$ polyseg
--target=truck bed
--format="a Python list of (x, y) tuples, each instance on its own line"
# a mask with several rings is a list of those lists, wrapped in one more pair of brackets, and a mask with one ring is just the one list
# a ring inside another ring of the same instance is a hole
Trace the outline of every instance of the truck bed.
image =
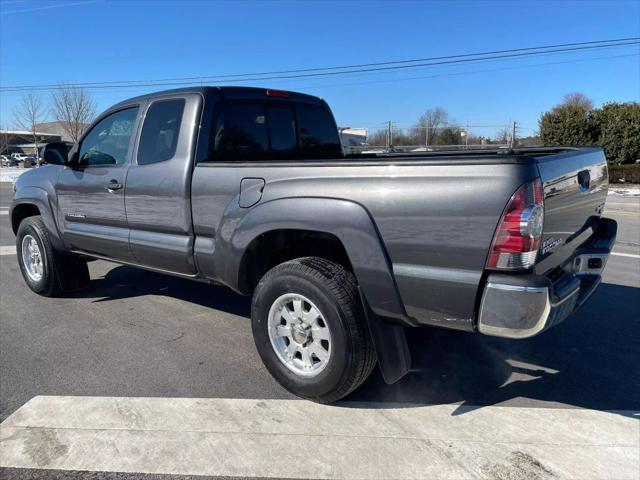
[[(479, 292), (481, 292), (488, 251), (498, 222), (507, 202), (520, 185), (542, 177), (548, 211), (545, 221), (544, 240), (562, 241), (587, 228), (589, 213), (605, 200), (606, 192), (606, 169), (601, 149), (555, 148), (527, 148), (512, 150), (499, 149), (475, 151), (428, 152), (416, 154), (377, 154), (318, 160), (251, 162), (209, 162), (196, 165), (193, 183), (193, 207), (195, 234), (213, 242), (214, 232), (225, 231), (223, 223), (241, 222), (244, 211), (229, 210), (242, 179), (263, 178), (264, 182), (260, 201), (255, 207), (281, 199), (303, 199), (308, 197), (345, 200), (362, 206), (372, 219), (388, 256), (395, 282), (409, 322), (473, 330)], [(594, 167), (592, 193), (586, 196), (576, 190), (578, 168), (586, 163)], [(548, 251), (541, 266), (548, 271), (567, 259), (560, 252), (571, 252), (576, 246), (569, 241), (570, 246)], [(199, 264), (213, 275), (220, 275), (223, 267), (200, 259)], [(551, 191), (564, 175), (566, 188), (560, 196)], [(560, 200), (571, 213), (567, 215), (556, 209)], [(560, 231), (566, 232), (562, 238), (556, 238)], [(313, 212), (317, 217), (323, 212)]]
[(464, 161), (486, 161), (500, 163), (530, 163), (546, 156), (579, 150), (584, 147), (524, 147), (522, 148), (496, 148), (443, 150), (439, 151), (391, 153), (351, 154), (345, 155), (345, 159), (365, 160), (366, 159), (393, 159), (410, 162), (415, 161), (424, 161), (428, 160), (435, 161), (455, 161), (459, 160)]

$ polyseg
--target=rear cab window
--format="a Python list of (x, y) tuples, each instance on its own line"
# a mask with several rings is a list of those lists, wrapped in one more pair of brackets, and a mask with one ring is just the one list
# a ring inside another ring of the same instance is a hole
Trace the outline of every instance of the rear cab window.
[(185, 104), (184, 98), (154, 101), (147, 110), (143, 125), (138, 148), (137, 159), (138, 166), (167, 161), (175, 156)]
[(229, 160), (239, 160), (262, 159), (269, 151), (269, 141), (266, 123), (266, 118), (263, 105), (255, 104), (242, 104), (226, 103), (218, 111), (214, 125), (213, 152), (215, 159), (224, 161)]
[(215, 114), (208, 158), (211, 161), (245, 161), (338, 158), (343, 156), (338, 134), (333, 118), (327, 109), (321, 106), (284, 102), (240, 101), (229, 100), (221, 102)]
[(324, 156), (335, 154), (335, 152), (341, 152), (341, 145), (337, 130), (331, 116), (327, 110), (319, 106), (313, 105), (298, 105), (296, 109), (301, 148), (303, 155), (315, 158), (327, 158)]
[(274, 105), (266, 107), (266, 113), (270, 139), (270, 149), (273, 154), (280, 155), (293, 155), (297, 150), (297, 143), (296, 124), (292, 108), (286, 105)]

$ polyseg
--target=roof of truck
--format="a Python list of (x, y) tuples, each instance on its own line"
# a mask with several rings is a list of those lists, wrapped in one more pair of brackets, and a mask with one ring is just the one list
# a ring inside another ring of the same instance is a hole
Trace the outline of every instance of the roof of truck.
[(320, 104), (324, 102), (322, 98), (302, 93), (275, 89), (252, 87), (224, 86), (194, 86), (158, 91), (138, 96), (124, 100), (108, 109), (111, 110), (132, 103), (169, 95), (195, 93), (203, 95), (205, 98), (212, 95), (219, 96), (223, 98), (244, 99), (263, 99), (267, 97), (272, 99), (281, 100), (285, 99), (310, 103)]

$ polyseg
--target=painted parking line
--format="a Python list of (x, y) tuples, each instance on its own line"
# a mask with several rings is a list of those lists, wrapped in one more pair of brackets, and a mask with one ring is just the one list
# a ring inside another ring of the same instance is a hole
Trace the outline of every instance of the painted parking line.
[(606, 412), (578, 409), (488, 407), (465, 407), (457, 405), (342, 404), (329, 406), (297, 400), (207, 399), (42, 396), (33, 398), (0, 425), (0, 467), (167, 474), (293, 478), (545, 478), (549, 477), (637, 479), (640, 472), (640, 423), (633, 412)]
[(16, 253), (16, 248), (13, 244), (9, 246), (0, 246), (0, 256), (5, 255), (15, 255)]
[(617, 216), (617, 215), (622, 216), (629, 216), (636, 217), (638, 216), (638, 212), (634, 211), (622, 210), (614, 210), (612, 211), (608, 211), (607, 213), (608, 215)]
[(612, 252), (611, 254), (612, 256), (616, 256), (632, 258), (640, 258), (640, 255), (635, 254), (623, 253), (616, 252)]

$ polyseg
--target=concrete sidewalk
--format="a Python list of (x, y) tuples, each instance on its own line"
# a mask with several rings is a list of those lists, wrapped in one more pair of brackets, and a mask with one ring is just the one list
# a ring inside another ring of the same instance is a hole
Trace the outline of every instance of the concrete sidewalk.
[(365, 404), (343, 403), (336, 406), (324, 406), (300, 400), (194, 399), (40, 396), (32, 399), (0, 425), (0, 467), (177, 474), (290, 478), (410, 478), (455, 479), (478, 478), (509, 479), (575, 478), (584, 479), (637, 479), (640, 474), (640, 423), (636, 412), (605, 412), (581, 409), (482, 407), (451, 405), (420, 406), (393, 404)]

